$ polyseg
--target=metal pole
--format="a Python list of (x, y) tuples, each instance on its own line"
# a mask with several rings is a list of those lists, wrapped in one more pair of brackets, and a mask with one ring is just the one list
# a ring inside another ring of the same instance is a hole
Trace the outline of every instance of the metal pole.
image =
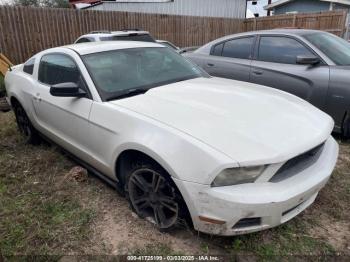
[[(267, 16), (270, 16), (271, 14), (270, 8), (267, 12)], [(269, 6), (272, 2), (272, 0), (268, 0), (268, 4)]]

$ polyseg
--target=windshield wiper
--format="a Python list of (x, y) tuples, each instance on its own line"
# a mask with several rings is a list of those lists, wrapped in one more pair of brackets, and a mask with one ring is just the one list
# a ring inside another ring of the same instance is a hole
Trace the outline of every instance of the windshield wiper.
[(117, 96), (112, 96), (106, 99), (108, 101), (120, 99), (129, 97), (137, 95), (146, 93), (149, 89), (150, 88), (145, 88), (143, 89), (130, 89), (120, 93), (121, 94), (115, 95)]

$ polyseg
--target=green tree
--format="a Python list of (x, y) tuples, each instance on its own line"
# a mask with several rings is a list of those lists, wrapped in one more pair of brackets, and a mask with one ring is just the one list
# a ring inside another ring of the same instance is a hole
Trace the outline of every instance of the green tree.
[(13, 0), (13, 4), (19, 6), (23, 6), (42, 7), (63, 8), (69, 8), (69, 4), (68, 0)]
[(42, 4), (44, 4), (42, 5), (46, 7), (63, 8), (68, 8), (70, 7), (69, 4), (68, 0), (43, 0)]
[(40, 0), (14, 0), (14, 5), (23, 6), (30, 6), (39, 7), (40, 5)]

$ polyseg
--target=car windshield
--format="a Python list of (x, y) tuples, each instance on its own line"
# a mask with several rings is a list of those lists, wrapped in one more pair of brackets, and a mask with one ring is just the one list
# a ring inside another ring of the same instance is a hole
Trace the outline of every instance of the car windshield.
[(350, 65), (350, 43), (341, 38), (336, 36), (332, 34), (326, 33), (318, 33), (305, 34), (304, 37), (305, 38), (320, 50), (327, 56), (337, 65)]
[(83, 60), (103, 100), (112, 100), (124, 97), (129, 94), (135, 95), (156, 87), (177, 82), (202, 77), (209, 77), (205, 72), (169, 48), (161, 47), (155, 47), (153, 48), (136, 48), (115, 50), (84, 55)]
[(151, 42), (155, 42), (151, 35), (147, 34), (141, 34), (134, 33), (126, 35), (121, 35), (102, 37), (99, 39), (102, 41), (136, 41)]

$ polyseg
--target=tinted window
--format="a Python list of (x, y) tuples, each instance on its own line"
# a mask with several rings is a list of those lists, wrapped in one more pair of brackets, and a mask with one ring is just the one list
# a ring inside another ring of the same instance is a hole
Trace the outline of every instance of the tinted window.
[(236, 39), (229, 41), (225, 42), (222, 54), (222, 56), (227, 57), (245, 59), (250, 59), (250, 56), (254, 40), (254, 38), (252, 37), (247, 37), (249, 38), (244, 38)]
[(222, 44), (219, 44), (215, 46), (214, 47), (212, 50), (211, 55), (217, 56), (221, 56), (222, 55), (222, 51), (223, 49), (224, 43), (220, 43)]
[(23, 71), (28, 74), (32, 75), (33, 73), (35, 60), (34, 58), (29, 60), (24, 64), (23, 69)]
[(151, 42), (155, 42), (155, 40), (148, 34), (130, 34), (128, 35), (123, 35), (107, 37), (101, 37), (100, 40), (103, 41), (138, 41)]
[(88, 38), (81, 38), (75, 43), (80, 43), (91, 42)]
[(331, 59), (335, 64), (340, 65), (350, 65), (350, 43), (339, 37), (329, 33), (317, 32), (318, 33), (305, 34), (304, 37)]
[(76, 83), (80, 82), (81, 78), (80, 77), (80, 73), (76, 65), (72, 59), (67, 56), (60, 54), (51, 54), (43, 56), (40, 62), (39, 70), (39, 74), (38, 78), (40, 82), (50, 85), (54, 85), (60, 83), (71, 82)]
[(298, 41), (294, 39), (285, 37), (261, 37), (259, 49), (258, 60), (262, 61), (279, 63), (292, 64), (296, 64), (297, 56), (314, 56), (314, 54), (310, 51)]

